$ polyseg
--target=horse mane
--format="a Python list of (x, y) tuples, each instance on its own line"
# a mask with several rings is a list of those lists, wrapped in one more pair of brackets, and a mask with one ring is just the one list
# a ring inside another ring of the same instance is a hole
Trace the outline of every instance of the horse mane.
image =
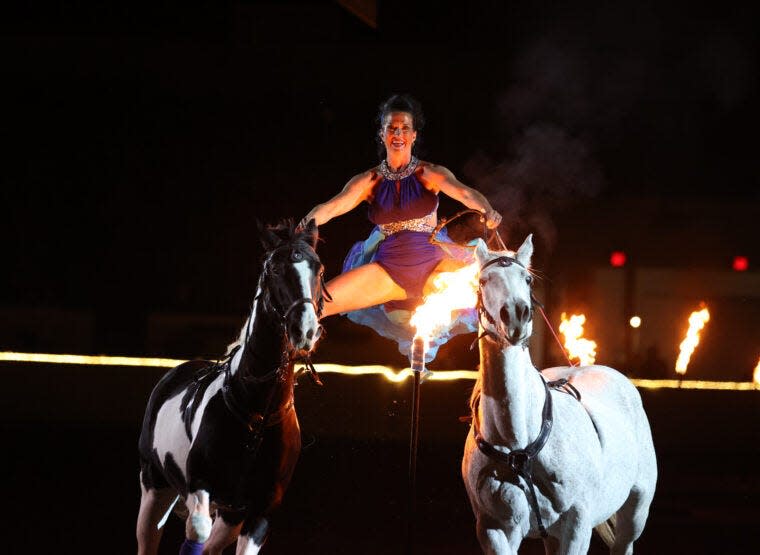
[(272, 232), (280, 238), (281, 238), (283, 242), (290, 242), (294, 240), (296, 235), (296, 226), (293, 218), (285, 218), (274, 224), (268, 224), (263, 228)]

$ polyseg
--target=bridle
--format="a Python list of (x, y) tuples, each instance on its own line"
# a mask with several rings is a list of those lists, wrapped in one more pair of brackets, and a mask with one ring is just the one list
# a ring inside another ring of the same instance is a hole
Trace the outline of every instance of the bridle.
[[(479, 283), (477, 293), (476, 309), (478, 314), (478, 320), (483, 331), (478, 337), (473, 344), (483, 336), (487, 336), (499, 344), (511, 344), (507, 337), (500, 335), (486, 327), (483, 323), (483, 318), (493, 326), (496, 326), (496, 320), (488, 311), (483, 302), (482, 291), (482, 287)], [(480, 269), (481, 274), (487, 268), (491, 266), (497, 265), (501, 267), (508, 267), (515, 263), (527, 271), (529, 271), (527, 267), (515, 258), (507, 255), (503, 255), (487, 261)], [(531, 288), (530, 294), (531, 304), (531, 320), (532, 318), (534, 304), (542, 307), (541, 303), (535, 297)], [(522, 340), (523, 345), (527, 345), (529, 338), (527, 337)]]
[[(285, 329), (286, 337), (288, 332), (286, 323), (288, 317), (292, 311), (302, 304), (307, 304), (313, 306), (318, 319), (322, 314), (325, 300), (332, 301), (332, 298), (327, 289), (324, 280), (324, 274), (321, 262), (318, 274), (319, 277), (315, 294), (312, 298), (305, 297), (294, 300), (284, 311), (276, 306), (272, 301), (271, 287), (263, 287), (273, 279), (272, 262), (273, 258), (278, 251), (282, 251), (293, 247), (290, 245), (284, 245), (274, 249), (267, 254), (264, 264), (264, 268), (260, 280), (260, 293), (257, 299), (263, 296), (262, 300), (265, 304), (265, 310), (270, 313), (276, 315), (280, 326)], [(293, 250), (290, 255), (291, 262), (298, 262), (305, 260), (303, 254), (297, 250)]]

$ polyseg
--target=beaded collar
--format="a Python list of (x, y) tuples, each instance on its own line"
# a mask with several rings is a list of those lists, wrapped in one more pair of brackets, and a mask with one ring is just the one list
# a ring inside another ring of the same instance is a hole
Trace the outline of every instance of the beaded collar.
[(403, 179), (411, 175), (417, 168), (419, 161), (415, 156), (412, 156), (410, 161), (408, 164), (398, 171), (392, 171), (389, 167), (385, 158), (381, 163), (379, 169), (382, 176), (386, 179), (395, 181)]

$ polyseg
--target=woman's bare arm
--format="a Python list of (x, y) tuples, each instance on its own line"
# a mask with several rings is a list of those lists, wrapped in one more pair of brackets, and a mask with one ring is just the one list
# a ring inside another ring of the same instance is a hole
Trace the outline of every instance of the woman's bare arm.
[(371, 194), (373, 186), (377, 178), (375, 172), (371, 170), (357, 175), (350, 179), (339, 193), (326, 202), (317, 205), (303, 218), (302, 224), (314, 219), (319, 227), (334, 218), (348, 212), (360, 204), (363, 200), (368, 200)]
[(425, 185), (435, 192), (439, 191), (460, 202), (469, 208), (477, 210), (483, 213), (489, 228), (496, 228), (502, 220), (501, 215), (495, 211), (487, 199), (483, 194), (459, 181), (450, 170), (442, 166), (433, 164), (426, 164), (423, 168), (422, 179)]

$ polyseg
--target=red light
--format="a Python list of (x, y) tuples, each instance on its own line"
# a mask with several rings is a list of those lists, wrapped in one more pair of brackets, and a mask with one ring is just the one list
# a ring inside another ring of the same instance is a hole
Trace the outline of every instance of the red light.
[(613, 251), (610, 256), (610, 264), (614, 267), (623, 267), (626, 262), (626, 254), (621, 251)]
[(732, 266), (734, 271), (746, 271), (749, 266), (749, 262), (747, 257), (743, 256), (735, 256), (733, 260)]

